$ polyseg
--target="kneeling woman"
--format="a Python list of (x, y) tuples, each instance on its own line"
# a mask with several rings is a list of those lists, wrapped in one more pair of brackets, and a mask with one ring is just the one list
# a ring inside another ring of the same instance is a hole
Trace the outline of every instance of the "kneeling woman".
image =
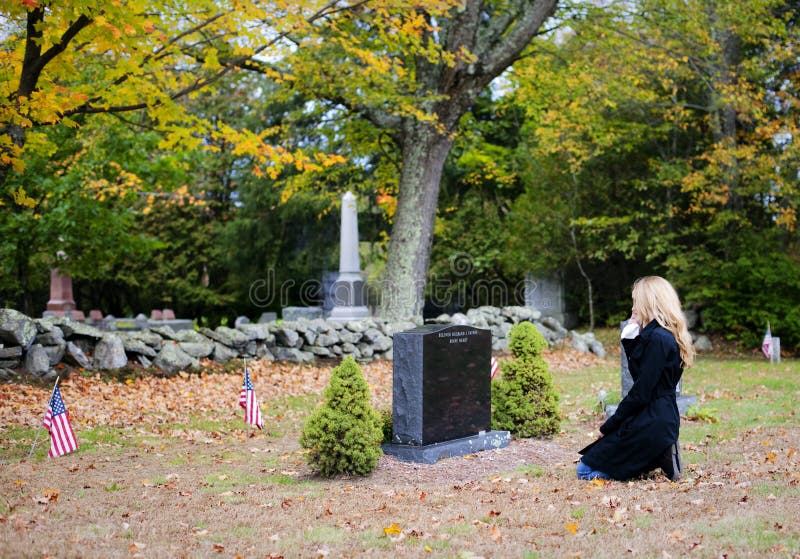
[(694, 350), (677, 293), (667, 280), (656, 276), (647, 276), (635, 281), (632, 293), (633, 306), (631, 318), (623, 330), (622, 342), (634, 383), (611, 417), (600, 427), (601, 438), (580, 451), (583, 456), (577, 467), (577, 474), (580, 479), (600, 478), (622, 480), (632, 478), (660, 467), (671, 481), (679, 480), (682, 469), (678, 443), (680, 419), (676, 398), (676, 389), (684, 369), (690, 367), (694, 360)]

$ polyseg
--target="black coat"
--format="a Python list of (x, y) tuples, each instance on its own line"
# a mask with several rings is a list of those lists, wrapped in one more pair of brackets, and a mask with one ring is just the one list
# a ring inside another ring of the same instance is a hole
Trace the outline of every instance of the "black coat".
[(652, 320), (635, 339), (622, 339), (624, 351), (628, 357), (629, 369), (634, 382), (629, 392), (620, 403), (615, 413), (599, 428), (604, 436), (581, 451), (583, 455), (582, 461), (591, 468), (605, 473), (614, 479), (623, 480), (631, 478), (655, 468), (662, 453), (678, 440), (680, 419), (676, 398), (676, 388), (682, 374), (683, 369), (678, 346), (672, 334)]

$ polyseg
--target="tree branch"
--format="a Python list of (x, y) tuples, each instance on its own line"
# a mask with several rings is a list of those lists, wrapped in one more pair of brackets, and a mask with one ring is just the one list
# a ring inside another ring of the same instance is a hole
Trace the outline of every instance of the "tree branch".
[[(215, 73), (205, 78), (199, 78), (192, 84), (179, 90), (169, 94), (170, 100), (176, 100), (214, 83), (235, 69), (242, 68), (253, 70), (252, 64), (257, 63), (255, 57), (285, 38), (291, 32), (287, 30), (278, 34), (270, 40), (255, 49), (252, 55), (241, 56), (227, 61), (223, 67)], [(69, 116), (77, 114), (116, 113), (140, 110), (146, 108), (151, 105), (145, 102), (110, 107), (92, 106), (103, 98), (96, 97), (73, 109), (63, 112), (61, 116)], [(187, 36), (201, 30), (231, 12), (221, 12), (212, 16), (174, 37), (166, 44), (143, 60), (142, 66), (151, 60), (163, 58), (168, 53), (168, 47), (172, 46)], [(368, 0), (361, 0), (350, 6), (337, 7), (340, 0), (332, 0), (305, 19), (309, 24), (323, 17), (348, 9), (354, 9), (364, 4)], [(118, 85), (130, 78), (132, 74), (126, 74), (115, 80), (114, 85)], [(153, 106), (158, 106), (162, 103), (158, 102)]]
[(41, 53), (42, 27), (45, 13), (44, 8), (38, 7), (28, 12), (26, 26), (26, 40), (25, 51), (19, 85), (15, 94), (20, 97), (27, 97), (36, 89), (40, 75), (46, 65), (52, 61), (59, 54), (64, 51), (71, 40), (84, 28), (91, 24), (93, 20), (84, 15), (79, 16), (67, 29), (62, 35), (58, 42), (53, 45), (43, 54)]

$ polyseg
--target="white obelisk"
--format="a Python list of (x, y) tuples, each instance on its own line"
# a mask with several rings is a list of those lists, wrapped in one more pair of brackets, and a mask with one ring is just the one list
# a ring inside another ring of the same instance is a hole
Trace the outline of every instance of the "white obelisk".
[(349, 190), (342, 198), (341, 212), (340, 255), (339, 274), (332, 287), (333, 307), (328, 318), (334, 320), (352, 320), (369, 317), (370, 313), (365, 304), (365, 281), (360, 272), (360, 263), (358, 247), (358, 233), (357, 210), (356, 198)]

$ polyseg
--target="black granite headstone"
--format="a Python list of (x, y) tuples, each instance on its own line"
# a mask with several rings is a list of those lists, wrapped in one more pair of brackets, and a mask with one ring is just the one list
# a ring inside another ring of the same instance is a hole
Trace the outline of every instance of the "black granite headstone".
[(386, 452), (411, 461), (433, 462), (443, 457), (460, 455), (508, 445), (508, 432), (491, 432), (491, 331), (468, 326), (443, 325), (428, 325), (393, 334), (393, 444), (383, 446)]

